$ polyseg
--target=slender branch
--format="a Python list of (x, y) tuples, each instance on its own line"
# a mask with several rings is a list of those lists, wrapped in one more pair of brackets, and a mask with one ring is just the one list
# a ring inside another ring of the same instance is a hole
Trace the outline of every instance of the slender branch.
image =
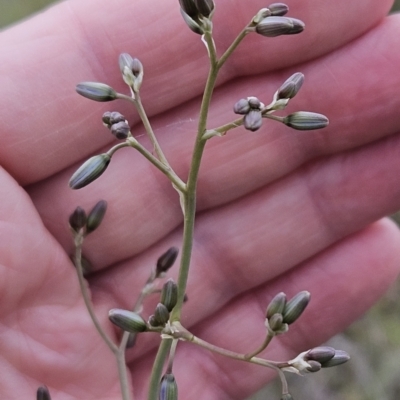
[(261, 346), (254, 351), (250, 353), (247, 353), (245, 356), (246, 359), (250, 359), (252, 358), (263, 351), (264, 350), (265, 350), (273, 338), (275, 336), (268, 333), (268, 334), (265, 339)]
[(166, 166), (170, 168), (170, 166), (161, 148), (155, 135), (149, 120), (142, 104), (139, 92), (135, 92), (134, 97), (130, 97), (119, 93), (117, 94), (117, 98), (123, 99), (132, 102), (137, 110), (142, 122), (146, 132), (149, 138), (160, 161)]
[(250, 31), (248, 30), (248, 26), (246, 26), (239, 34), (232, 43), (229, 47), (220, 58), (217, 64), (217, 68), (219, 69), (223, 66), (226, 61), (244, 38)]
[(116, 355), (118, 351), (118, 347), (104, 331), (94, 312), (93, 307), (88, 290), (83, 274), (82, 259), (82, 254), (83, 234), (79, 233), (75, 237), (75, 266), (76, 266), (79, 283), (82, 295), (87, 309), (94, 325), (99, 334), (110, 349)]
[(171, 374), (172, 372), (173, 364), (176, 350), (178, 342), (178, 339), (174, 339), (171, 346), (169, 355), (168, 364), (167, 368), (166, 373)]
[(206, 131), (203, 135), (203, 140), (207, 140), (215, 136), (221, 136), (225, 135), (228, 131), (241, 126), (243, 125), (243, 117), (239, 118), (226, 124), (220, 126), (216, 128), (206, 130)]
[(159, 386), (161, 379), (165, 360), (168, 355), (171, 346), (173, 341), (172, 339), (162, 339), (154, 362), (153, 366), (149, 388), (148, 396), (148, 400), (157, 400), (159, 393)]
[(125, 357), (125, 349), (119, 349), (116, 355), (118, 369), (122, 398), (124, 400), (133, 400), (133, 396), (132, 392), (130, 388), (130, 383), (129, 383), (127, 367)]
[(165, 174), (174, 185), (180, 192), (186, 192), (186, 186), (184, 182), (175, 174), (171, 168), (167, 166), (156, 158), (135, 139), (133, 138), (126, 139), (130, 146), (134, 148), (138, 151), (157, 168), (164, 174)]

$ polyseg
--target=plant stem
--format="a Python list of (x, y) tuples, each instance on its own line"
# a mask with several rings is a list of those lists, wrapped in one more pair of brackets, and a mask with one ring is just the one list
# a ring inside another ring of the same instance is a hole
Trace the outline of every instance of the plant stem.
[(206, 131), (203, 136), (203, 140), (207, 140), (215, 136), (220, 136), (224, 135), (228, 131), (243, 125), (243, 117), (241, 117), (229, 123), (219, 126), (219, 127), (207, 130)]
[(162, 339), (153, 365), (150, 382), (148, 396), (148, 400), (157, 400), (159, 392), (159, 386), (161, 379), (165, 360), (168, 355), (171, 346), (173, 341), (172, 339)]
[(265, 350), (271, 341), (273, 339), (274, 335), (268, 334), (265, 339), (261, 346), (254, 351), (245, 355), (245, 358), (250, 359), (252, 358), (263, 351), (264, 350)]
[(220, 58), (218, 62), (217, 67), (219, 69), (223, 66), (226, 61), (244, 38), (250, 31), (248, 30), (248, 26), (246, 26), (239, 34), (232, 43), (229, 47)]
[(192, 250), (193, 244), (193, 237), (196, 207), (196, 194), (198, 175), (202, 157), (206, 142), (203, 138), (206, 127), (209, 108), (218, 73), (216, 61), (212, 58), (215, 53), (214, 43), (210, 32), (205, 32), (204, 37), (209, 47), (210, 61), (210, 68), (201, 104), (197, 133), (193, 153), (186, 189), (186, 193), (184, 193), (184, 226), (182, 250), (181, 260), (178, 281), (178, 300), (176, 305), (172, 311), (170, 318), (171, 322), (180, 320), (182, 306), (186, 289)]
[(129, 145), (134, 148), (138, 151), (148, 160), (163, 173), (165, 174), (174, 185), (180, 192), (184, 192), (186, 190), (186, 186), (184, 182), (176, 175), (170, 167), (160, 161), (155, 157), (147, 150), (134, 138), (130, 138), (128, 141)]
[(87, 309), (94, 325), (96, 329), (104, 341), (113, 353), (116, 354), (118, 351), (118, 347), (110, 338), (103, 329), (94, 312), (90, 297), (83, 273), (82, 262), (81, 263), (82, 256), (82, 252), (83, 236), (80, 232), (75, 237), (75, 264), (77, 271), (79, 283), (82, 295)]
[(75, 246), (75, 264), (77, 271), (78, 278), (81, 291), (86, 307), (94, 325), (99, 334), (115, 356), (117, 362), (122, 398), (124, 400), (131, 400), (133, 399), (128, 378), (125, 357), (125, 349), (121, 350), (104, 331), (94, 312), (93, 307), (83, 273), (82, 263), (81, 261), (82, 257), (83, 233), (79, 233), (74, 236)]

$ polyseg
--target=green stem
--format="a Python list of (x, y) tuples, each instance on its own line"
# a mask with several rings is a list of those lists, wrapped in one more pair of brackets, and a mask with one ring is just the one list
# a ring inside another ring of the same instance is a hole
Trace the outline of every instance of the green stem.
[(172, 339), (162, 339), (162, 340), (158, 349), (157, 355), (154, 362), (153, 366), (149, 388), (148, 396), (148, 400), (157, 400), (159, 393), (159, 385), (162, 377), (163, 367), (173, 341)]
[(119, 379), (121, 388), (122, 400), (134, 400), (130, 389), (125, 359), (125, 350), (121, 351), (121, 348), (115, 344), (105, 332), (102, 327), (94, 312), (90, 297), (83, 273), (82, 263), (81, 261), (82, 257), (83, 233), (78, 233), (75, 237), (75, 263), (77, 271), (80, 288), (86, 307), (94, 325), (99, 334), (113, 353), (115, 355), (118, 367)]
[(115, 355), (118, 351), (118, 347), (110, 338), (105, 332), (102, 327), (94, 312), (90, 297), (83, 273), (82, 262), (82, 256), (83, 234), (78, 233), (75, 237), (75, 264), (77, 271), (78, 278), (81, 291), (86, 307), (94, 325), (99, 334), (110, 349)]
[(126, 139), (130, 146), (136, 149), (140, 153), (148, 160), (157, 168), (169, 178), (169, 179), (180, 192), (184, 192), (186, 190), (186, 186), (184, 182), (178, 177), (170, 167), (160, 161), (141, 145), (137, 140), (133, 138)]
[(203, 136), (203, 140), (207, 140), (215, 136), (223, 136), (228, 131), (243, 125), (243, 117), (241, 117), (229, 123), (220, 126), (216, 128), (206, 130), (206, 131)]
[(271, 341), (273, 339), (274, 335), (268, 334), (265, 339), (261, 346), (254, 351), (245, 355), (245, 358), (250, 359), (252, 358), (263, 351), (264, 350), (265, 350)]
[[(209, 108), (218, 73), (216, 63), (211, 59), (209, 72), (201, 104), (197, 133), (193, 153), (186, 189), (186, 193), (184, 193), (184, 226), (182, 250), (180, 267), (178, 281), (178, 299), (177, 304), (172, 311), (170, 321), (179, 321), (180, 319), (187, 282), (192, 251), (194, 227), (196, 208), (196, 193), (198, 176), (202, 157), (206, 142), (203, 138), (206, 127)], [(215, 52), (214, 44), (211, 33), (206, 32), (204, 37), (209, 47), (210, 58)]]
[(223, 66), (226, 61), (244, 38), (250, 31), (248, 30), (248, 26), (246, 26), (239, 34), (221, 57), (218, 62), (217, 67), (219, 69)]

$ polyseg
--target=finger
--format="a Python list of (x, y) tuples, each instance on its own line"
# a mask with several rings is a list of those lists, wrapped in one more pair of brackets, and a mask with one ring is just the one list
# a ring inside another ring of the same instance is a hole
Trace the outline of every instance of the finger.
[[(0, 322), (1, 339), (0, 344), (0, 383), (2, 398), (31, 398), (39, 385), (46, 383), (56, 398), (89, 398), (89, 396), (116, 395), (119, 391), (113, 356), (101, 340), (92, 323), (85, 308), (74, 269), (64, 251), (45, 228), (28, 195), (4, 170), (0, 168)], [(108, 334), (114, 334), (107, 323)], [(104, 322), (106, 315), (98, 317)], [(100, 382), (93, 384), (101, 376)]]
[[(1, 33), (0, 42), (5, 59), (1, 63), (2, 89), (1, 118), (4, 122), (0, 158), (5, 168), (22, 183), (30, 183), (51, 175), (110, 142), (111, 137), (98, 137), (99, 124), (91, 116), (101, 114), (102, 106), (96, 110), (90, 102), (77, 99), (74, 89), (77, 82), (84, 80), (96, 80), (106, 82), (121, 91), (126, 90), (121, 82), (116, 61), (119, 53), (129, 50), (132, 42), (136, 53), (143, 61), (148, 79), (143, 94), (145, 104), (151, 104), (151, 116), (178, 105), (200, 94), (203, 86), (207, 67), (206, 53), (200, 40), (188, 30), (179, 14), (178, 1), (159, 2), (149, 9), (147, 1), (139, 0), (132, 6), (131, 2), (123, 0), (113, 3), (86, 1), (82, 2), (68, 2), (62, 3), (28, 22)], [(325, 4), (322, 8), (315, 0), (300, 4), (293, 2), (293, 15), (304, 19), (309, 27), (306, 33), (295, 38), (280, 38), (270, 41), (253, 34), (240, 49), (220, 81), (225, 82), (237, 75), (260, 73), (299, 63), (319, 56), (350, 41), (378, 23), (386, 14), (391, 4), (390, 0), (362, 2), (363, 16), (354, 25), (354, 17), (359, 11), (361, 3), (341, 0), (332, 5)], [(239, 31), (264, 4), (261, 0), (254, 3), (254, 11), (249, 12), (247, 5), (241, 2), (233, 3), (225, 0), (218, 4), (219, 10), (215, 18), (216, 42), (225, 48)], [(30, 161), (30, 169), (20, 161), (28, 156)], [(170, 82), (180, 81), (171, 91)], [(131, 124), (139, 120), (129, 114)], [(260, 51), (260, 46), (269, 46), (267, 51)], [(24, 67), (29, 59), (29, 68)], [(233, 18), (226, 17), (228, 11)], [(120, 16), (124, 9), (124, 19)], [(121, 107), (124, 113), (128, 108)]]
[[(189, 280), (187, 290), (189, 300), (184, 309), (184, 324), (189, 327), (209, 317), (244, 292), (258, 287), (261, 282), (269, 282), (331, 246), (338, 241), (399, 208), (400, 194), (397, 170), (400, 139), (382, 141), (380, 151), (372, 146), (357, 150), (356, 154), (337, 156), (325, 164), (321, 161), (305, 167), (295, 175), (280, 181), (248, 197), (217, 210), (200, 215), (198, 219)], [(125, 261), (91, 279), (94, 301), (104, 312), (116, 306), (124, 308), (132, 307), (158, 256), (171, 245), (178, 245), (181, 233), (177, 231), (139, 256)], [(158, 298), (154, 298), (145, 309), (146, 316), (153, 313)], [(144, 345), (135, 354), (150, 346), (151, 336), (143, 336)], [(382, 160), (390, 160), (389, 151), (393, 151), (393, 164), (382, 167)], [(177, 271), (176, 266), (171, 274), (175, 279)]]
[[(266, 215), (256, 217), (258, 221), (271, 220), (271, 212), (284, 218), (281, 222), (286, 227), (286, 222), (292, 219), (292, 209), (301, 211), (304, 204), (311, 214), (303, 218), (304, 212), (298, 213), (300, 230), (310, 219), (317, 223), (325, 220), (331, 230), (339, 229), (338, 215), (345, 223), (344, 228), (357, 229), (398, 208), (398, 159), (397, 154), (400, 138), (395, 136), (376, 144), (372, 144), (362, 149), (334, 156), (317, 162), (310, 168), (303, 168), (297, 174), (283, 178), (279, 181), (266, 187), (249, 202), (252, 212), (258, 200), (262, 202)], [(135, 174), (119, 176), (127, 168), (117, 164), (124, 161), (117, 157), (116, 162), (116, 175), (104, 176), (105, 180), (115, 192), (110, 192), (105, 185), (102, 189), (96, 184), (90, 195), (96, 200), (106, 192), (110, 204), (109, 213), (96, 235), (89, 237), (85, 251), (88, 257), (97, 268), (102, 268), (135, 255), (148, 248), (176, 227), (180, 221), (180, 212), (175, 193), (165, 192), (162, 201), (155, 182), (144, 191), (139, 189), (128, 194), (125, 188), (144, 188), (148, 182), (145, 170), (136, 169)], [(46, 193), (45, 187), (38, 187), (33, 195), (35, 202), (51, 230), (56, 232), (66, 225), (67, 215), (61, 218), (62, 213), (73, 212), (66, 206), (73, 200), (63, 203), (69, 194), (57, 185), (58, 192)], [(226, 207), (226, 213), (221, 210), (216, 211), (215, 216), (220, 212), (226, 219), (239, 227), (246, 218), (241, 218), (247, 200), (243, 200), (237, 208)], [(65, 237), (57, 236), (65, 248), (70, 248), (71, 239), (65, 233)], [(211, 225), (220, 238), (230, 231), (220, 229), (218, 225)], [(247, 184), (246, 179), (252, 179), (252, 174), (242, 176), (242, 185)], [(48, 200), (54, 198), (57, 193), (61, 207)], [(310, 182), (317, 185), (310, 196), (308, 188)], [(203, 196), (208, 194), (206, 186), (199, 189)], [(221, 191), (226, 183), (221, 181)], [(322, 211), (323, 215), (319, 216), (318, 208)], [(75, 201), (75, 205), (86, 203)], [(177, 238), (174, 246), (180, 242)], [(231, 171), (234, 180), (236, 175)], [(247, 156), (251, 161), (255, 158)], [(334, 240), (340, 238), (334, 235)]]
[[(322, 343), (336, 333), (342, 330), (367, 310), (386, 290), (396, 277), (399, 271), (400, 259), (400, 238), (398, 228), (386, 221), (377, 223), (363, 231), (346, 239), (287, 274), (283, 275), (274, 281), (252, 290), (241, 296), (193, 331), (195, 335), (211, 343), (229, 350), (244, 353), (251, 351), (261, 343), (265, 335), (264, 319), (266, 306), (271, 298), (280, 291), (286, 292), (289, 296), (306, 289), (311, 292), (311, 302), (301, 318), (290, 326), (289, 332), (273, 340), (267, 352), (261, 357), (273, 360), (289, 360), (299, 353)], [(256, 391), (272, 378), (273, 374), (262, 367), (226, 358), (190, 344), (179, 344), (173, 370), (178, 384), (179, 392), (186, 397), (211, 400), (242, 399)], [(153, 358), (147, 354), (140, 364), (136, 361), (131, 366), (134, 386), (139, 392), (138, 399), (145, 398), (148, 378), (147, 372)], [(330, 373), (325, 370), (318, 373)], [(198, 309), (203, 305), (199, 302)], [(313, 379), (309, 376), (303, 379)]]

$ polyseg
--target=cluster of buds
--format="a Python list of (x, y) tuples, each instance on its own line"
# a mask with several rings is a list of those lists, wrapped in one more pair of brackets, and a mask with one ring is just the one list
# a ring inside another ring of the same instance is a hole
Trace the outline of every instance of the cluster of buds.
[(272, 116), (270, 115), (278, 110), (283, 110), (287, 105), (291, 99), (295, 97), (300, 90), (304, 81), (304, 74), (297, 72), (288, 78), (279, 88), (275, 93), (272, 101), (269, 105), (265, 106), (260, 100), (255, 97), (250, 97), (240, 100), (234, 105), (233, 110), (236, 114), (244, 115), (243, 121), (243, 125), (247, 130), (254, 131), (258, 130), (261, 126), (263, 117), (274, 119), (296, 130), (311, 130), (324, 128), (328, 125), (329, 121), (327, 117), (318, 113), (303, 111), (294, 112), (284, 117)]
[(213, 0), (179, 0), (181, 13), (184, 20), (190, 29), (194, 32), (201, 35), (204, 34), (204, 29), (210, 29), (211, 25), (210, 19), (211, 19), (215, 6)]
[(107, 206), (107, 202), (101, 199), (92, 209), (87, 216), (84, 209), (78, 206), (70, 216), (69, 219), (69, 224), (71, 229), (74, 234), (81, 234), (86, 235), (92, 232), (97, 229), (100, 225), (103, 219), (106, 212)]
[(130, 87), (134, 93), (138, 92), (143, 81), (144, 71), (143, 66), (139, 59), (133, 58), (127, 53), (122, 53), (119, 57), (119, 65), (123, 80)]
[(287, 332), (290, 324), (294, 323), (300, 316), (308, 305), (310, 298), (310, 293), (307, 291), (301, 291), (288, 301), (285, 293), (281, 292), (276, 295), (271, 301), (267, 307), (265, 324), (267, 328), (269, 335), (273, 336)]
[(243, 124), (246, 129), (252, 131), (256, 131), (261, 127), (262, 123), (262, 110), (265, 106), (258, 98), (254, 97), (247, 97), (249, 98), (239, 100), (234, 106), (234, 112), (237, 114), (244, 115)]
[(148, 323), (144, 320), (138, 312), (121, 309), (111, 309), (109, 312), (109, 318), (111, 322), (123, 330), (134, 334), (150, 330), (154, 330), (159, 331), (168, 324), (170, 313), (177, 303), (178, 295), (178, 289), (176, 283), (170, 278), (163, 286), (161, 293), (160, 301), (157, 305), (153, 314), (149, 318)]
[(282, 369), (285, 371), (292, 372), (298, 374), (305, 372), (316, 372), (323, 368), (325, 368), (337, 366), (347, 362), (350, 358), (347, 352), (340, 350), (335, 350), (334, 348), (327, 346), (322, 346), (300, 353), (295, 359), (288, 361), (288, 366)]
[(261, 9), (253, 19), (252, 22), (252, 26), (258, 34), (268, 37), (274, 37), (284, 35), (289, 35), (301, 33), (304, 29), (305, 25), (301, 20), (293, 18), (284, 17), (289, 10), (288, 5), (281, 3), (274, 3), (265, 8)]
[(108, 111), (103, 114), (102, 119), (103, 123), (111, 132), (116, 138), (120, 140), (124, 140), (128, 138), (131, 134), (129, 125), (126, 119), (121, 113), (117, 112), (110, 112)]

